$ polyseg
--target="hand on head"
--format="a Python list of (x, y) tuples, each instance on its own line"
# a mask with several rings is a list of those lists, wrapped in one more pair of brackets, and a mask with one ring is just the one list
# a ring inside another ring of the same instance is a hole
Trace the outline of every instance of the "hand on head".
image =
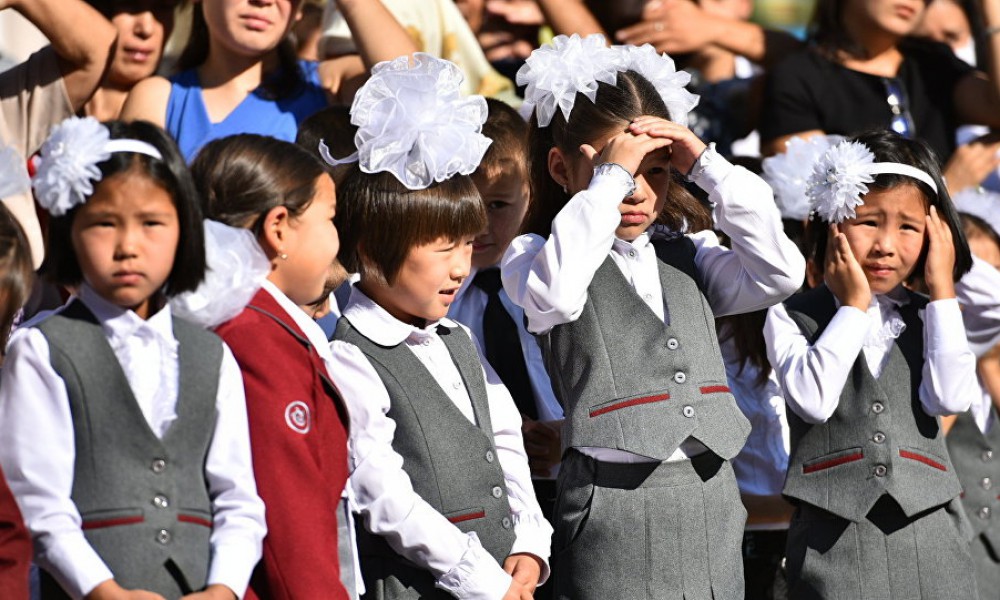
[(936, 208), (932, 205), (926, 219), (926, 234), (928, 242), (928, 247), (925, 265), (925, 281), (932, 301), (942, 299), (955, 298), (954, 273), (956, 254), (952, 233), (946, 221), (940, 217)]
[(832, 223), (829, 227), (825, 258), (824, 281), (842, 305), (854, 307), (866, 312), (872, 296), (869, 284), (864, 271), (854, 255), (846, 236), (840, 232), (839, 226)]
[(682, 173), (687, 173), (705, 148), (705, 144), (686, 127), (658, 117), (641, 116), (631, 122), (626, 131), (616, 135), (609, 140), (607, 145), (599, 152), (592, 146), (588, 144), (581, 145), (581, 151), (595, 166), (602, 163), (617, 163), (634, 175), (647, 154), (670, 145), (672, 150), (671, 164)]

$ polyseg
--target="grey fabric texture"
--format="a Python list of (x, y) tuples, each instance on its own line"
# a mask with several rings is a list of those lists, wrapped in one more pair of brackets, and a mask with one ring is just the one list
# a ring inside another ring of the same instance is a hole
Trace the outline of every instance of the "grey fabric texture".
[(664, 461), (690, 436), (700, 441), (721, 458), (729, 459), (740, 452), (751, 427), (730, 393), (715, 330), (714, 315), (696, 280), (693, 245), (685, 236), (678, 239), (653, 241), (657, 249), (659, 277), (671, 324), (665, 325), (642, 300), (609, 257), (597, 271), (588, 290), (588, 299), (578, 319), (558, 326), (538, 337), (555, 393), (566, 413), (563, 447), (599, 447), (623, 450)]
[[(405, 344), (389, 347), (377, 345), (354, 329), (347, 318), (340, 318), (334, 338), (354, 344), (365, 354), (387, 389), (391, 404), (388, 415), (397, 424), (392, 448), (403, 457), (403, 466), (417, 494), (464, 532), (474, 531), (485, 549), (501, 564), (509, 554), (515, 538), (503, 470), (496, 453), (483, 370), (471, 338), (460, 328), (439, 327), (438, 333), (448, 348), (471, 398), (476, 424), (471, 423), (445, 394), (428, 370)], [(448, 598), (449, 594), (435, 588), (433, 576), (396, 554), (383, 539), (358, 526), (358, 543), (367, 598), (386, 599)]]
[(161, 440), (149, 428), (121, 367), (95, 317), (78, 301), (37, 325), (48, 341), (52, 366), (66, 384), (73, 421), (76, 456), (71, 496), (83, 519), (84, 534), (123, 587), (149, 590), (173, 599), (205, 587), (209, 565), (212, 510), (204, 472), (204, 463), (215, 427), (217, 390), (223, 350), (220, 338), (176, 317), (173, 331), (179, 343), (179, 390), (176, 408), (177, 417)]
[(993, 426), (986, 435), (982, 434), (970, 412), (959, 415), (947, 436), (947, 444), (952, 461), (962, 484), (963, 492), (961, 500), (975, 537), (972, 543), (973, 553), (979, 587), (985, 599), (987, 590), (994, 592), (993, 596), (1000, 597), (1000, 526), (997, 522), (1000, 517), (1000, 423), (996, 409), (992, 409)]
[(632, 464), (602, 463), (573, 450), (566, 454), (560, 471), (553, 550), (554, 597), (564, 600), (720, 600), (743, 599), (744, 589), (741, 544), (746, 517), (731, 464), (708, 452), (689, 461)]
[(886, 495), (870, 516), (858, 522), (853, 522), (805, 504), (800, 505), (793, 517), (789, 531), (787, 551), (789, 598), (793, 600), (974, 600), (979, 598), (972, 567), (967, 535), (968, 529), (957, 500), (909, 517)]
[[(877, 381), (872, 375), (862, 354), (857, 357), (841, 395), (837, 409), (826, 423), (810, 425), (789, 410), (788, 417), (791, 434), (791, 455), (783, 494), (823, 509), (850, 521), (861, 522), (882, 495), (888, 494), (911, 516), (948, 502), (960, 494), (960, 485), (948, 454), (939, 420), (925, 413), (918, 397), (923, 361), (923, 326), (916, 311), (926, 305), (926, 298), (909, 292), (910, 302), (899, 309), (906, 327), (890, 351), (888, 361)], [(835, 312), (834, 297), (824, 285), (789, 299), (786, 303), (789, 314), (812, 343), (820, 336)]]

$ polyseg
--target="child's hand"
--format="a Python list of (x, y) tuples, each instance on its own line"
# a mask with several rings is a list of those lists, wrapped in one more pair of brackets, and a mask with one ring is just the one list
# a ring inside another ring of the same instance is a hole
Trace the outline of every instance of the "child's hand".
[[(505, 559), (503, 567), (505, 571), (511, 575), (513, 580), (511, 587), (505, 596), (504, 600), (515, 599), (528, 599), (532, 598), (541, 573), (541, 560), (533, 555), (524, 553), (511, 554)], [(521, 595), (510, 595), (517, 592)]]
[(854, 255), (844, 234), (840, 233), (838, 225), (830, 225), (828, 235), (824, 281), (843, 306), (852, 306), (866, 312), (871, 302), (871, 294), (870, 287), (864, 272)]
[(643, 160), (651, 152), (672, 144), (672, 140), (662, 137), (655, 137), (642, 133), (638, 134), (630, 131), (626, 131), (613, 136), (600, 153), (591, 145), (585, 144), (580, 147), (581, 153), (595, 166), (604, 163), (615, 163), (621, 166), (634, 176)]
[(549, 477), (552, 466), (559, 463), (561, 459), (561, 421), (550, 423), (536, 421), (529, 418), (524, 418), (522, 426), (522, 434), (532, 476)]
[(237, 596), (231, 589), (224, 585), (220, 584), (213, 584), (208, 586), (204, 591), (194, 593), (183, 596), (181, 600), (238, 600)]
[(706, 148), (706, 144), (685, 126), (658, 117), (642, 116), (633, 121), (629, 126), (630, 131), (637, 135), (644, 134), (659, 139), (667, 139), (671, 141), (672, 149), (671, 163), (681, 174), (688, 174), (699, 157)]
[(955, 249), (951, 231), (946, 222), (940, 218), (935, 207), (931, 206), (930, 213), (926, 218), (926, 232), (929, 244), (925, 265), (925, 279), (932, 301), (956, 297), (953, 275), (955, 262)]
[(85, 597), (85, 600), (166, 600), (164, 597), (158, 594), (144, 590), (128, 590), (121, 587), (114, 579), (103, 581)]

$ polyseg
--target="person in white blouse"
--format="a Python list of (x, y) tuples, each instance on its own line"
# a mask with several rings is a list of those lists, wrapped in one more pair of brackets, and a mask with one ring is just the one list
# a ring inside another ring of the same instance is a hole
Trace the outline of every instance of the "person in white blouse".
[[(935, 159), (924, 144), (886, 131), (873, 131), (835, 145), (813, 167), (808, 191), (814, 202), (815, 260), (824, 267), (824, 284), (771, 309), (765, 327), (768, 355), (785, 392), (791, 429), (791, 455), (784, 493), (798, 505), (789, 530), (787, 561), (790, 597), (855, 597), (976, 598), (966, 530), (956, 503), (961, 489), (946, 448), (938, 416), (967, 411), (977, 392), (974, 356), (968, 344), (954, 284), (971, 266), (971, 256)], [(930, 299), (910, 291), (902, 285), (914, 275), (923, 275)], [(902, 564), (908, 576), (899, 577)]]
[[(793, 243), (785, 237), (769, 188), (756, 176), (727, 162), (682, 125), (695, 100), (683, 88), (687, 78), (650, 47), (607, 47), (602, 37), (558, 37), (552, 47), (535, 51), (517, 78), (527, 86), (526, 105), (532, 109), (531, 148), (545, 162), (532, 164), (532, 200), (524, 230), (532, 233), (515, 238), (501, 265), (504, 287), (511, 300), (524, 309), (528, 331), (537, 336), (554, 389), (566, 413), (556, 509), (553, 569), (557, 599), (690, 597), (743, 598), (744, 589), (740, 546), (745, 516), (729, 460), (741, 449), (750, 428), (729, 391), (714, 328), (714, 316), (763, 309), (794, 293), (803, 278), (804, 261)], [(684, 235), (687, 195), (674, 180), (674, 171), (684, 173), (708, 193), (720, 228), (734, 240), (732, 252), (710, 231)]]
[(57, 312), (39, 317), (17, 330), (11, 339), (0, 385), (0, 461), (32, 536), (36, 561), (45, 571), (42, 593), (88, 599), (180, 597), (206, 599), (241, 598), (260, 555), (265, 532), (263, 504), (257, 494), (252, 470), (242, 378), (230, 350), (214, 335), (173, 315), (165, 297), (194, 289), (205, 275), (205, 261), (201, 222), (192, 180), (176, 146), (162, 130), (146, 123), (128, 124), (73, 118), (56, 127), (44, 146), (35, 189), (39, 201), (52, 215), (48, 254), (56, 282), (76, 288), (77, 294)]

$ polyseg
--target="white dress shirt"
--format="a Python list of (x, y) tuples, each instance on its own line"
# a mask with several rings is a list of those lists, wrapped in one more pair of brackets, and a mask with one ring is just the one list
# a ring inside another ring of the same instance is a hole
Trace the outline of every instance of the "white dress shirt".
[[(830, 418), (838, 406), (841, 393), (856, 359), (861, 352), (873, 377), (879, 378), (895, 341), (905, 326), (896, 307), (907, 300), (901, 288), (887, 295), (875, 294), (867, 311), (841, 305), (822, 334), (812, 346), (781, 303), (769, 309), (764, 331), (769, 359), (778, 374), (789, 408), (808, 423), (823, 423)], [(976, 377), (976, 359), (969, 348), (957, 299), (945, 299), (929, 303), (923, 313), (924, 362), (918, 396), (925, 412), (933, 416), (959, 413), (968, 410), (973, 399), (981, 396)]]
[[(53, 575), (72, 598), (82, 598), (101, 582), (115, 577), (84, 537), (80, 515), (71, 498), (75, 457), (75, 437), (66, 386), (51, 365), (48, 341), (38, 329), (25, 325), (11, 337), (0, 388), (0, 462), (34, 541), (34, 560)], [(217, 420), (205, 463), (205, 477), (212, 500), (213, 524), (208, 584), (225, 584), (241, 598), (262, 550), (262, 540), (266, 532), (263, 503), (257, 495), (253, 476), (244, 393), (240, 370), (229, 348), (224, 345), (216, 403)], [(161, 438), (176, 417), (175, 410), (179, 385), (178, 343), (174, 337), (169, 305), (146, 320), (101, 298), (88, 285), (82, 285), (78, 299), (96, 316), (121, 366), (145, 418), (154, 432)]]
[[(474, 533), (463, 533), (426, 502), (414, 490), (403, 468), (403, 458), (391, 448), (396, 424), (387, 415), (391, 402), (383, 383), (362, 351), (350, 343), (335, 341), (330, 344), (338, 386), (349, 408), (351, 423), (350, 483), (358, 509), (364, 516), (368, 530), (383, 537), (401, 555), (433, 573), (439, 587), (460, 598), (478, 600), (501, 599), (510, 586), (511, 578), (483, 547)], [(511, 553), (531, 553), (546, 562), (540, 582), (547, 580), (552, 528), (542, 515), (534, 495), (521, 434), (521, 416), (498, 376), (486, 363), (476, 341), (479, 357), (483, 362), (494, 440), (505, 479), (516, 537)], [(343, 314), (360, 333), (380, 345), (391, 346), (404, 343), (427, 368), (441, 388), (470, 421), (475, 423), (471, 400), (452, 357), (435, 329), (440, 325), (450, 328), (461, 326), (447, 318), (419, 329), (397, 320), (355, 287)]]
[(973, 256), (973, 268), (957, 282), (955, 288), (957, 298), (962, 308), (962, 314), (970, 347), (978, 357), (1000, 343), (1000, 271), (985, 261)]
[[(556, 326), (578, 319), (587, 301), (587, 291), (598, 268), (609, 255), (651, 311), (669, 324), (669, 307), (664, 307), (655, 251), (648, 230), (632, 242), (617, 239), (614, 233), (622, 220), (618, 208), (629, 187), (613, 172), (593, 177), (588, 189), (575, 194), (552, 222), (552, 233), (547, 240), (532, 234), (516, 237), (502, 260), (503, 285), (510, 298), (525, 310), (529, 331), (541, 335)], [(797, 247), (784, 234), (781, 221), (770, 187), (760, 178), (708, 149), (695, 167), (695, 182), (708, 193), (714, 204), (718, 227), (732, 239), (732, 250), (721, 245), (714, 231), (704, 231), (688, 235), (696, 247), (695, 263), (704, 285), (706, 296), (716, 316), (748, 312), (772, 306), (796, 291), (803, 280), (805, 261)], [(582, 452), (608, 462), (643, 462), (651, 459), (620, 450), (581, 448)], [(689, 439), (667, 460), (681, 460), (704, 450), (704, 445)]]

